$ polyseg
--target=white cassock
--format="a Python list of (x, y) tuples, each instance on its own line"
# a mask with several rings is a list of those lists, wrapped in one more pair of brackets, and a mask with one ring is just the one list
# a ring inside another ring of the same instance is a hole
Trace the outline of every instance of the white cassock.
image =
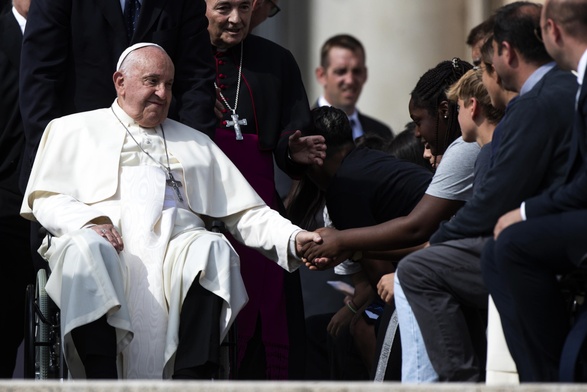
[[(180, 188), (183, 203), (165, 182), (165, 170), (153, 160), (168, 166), (161, 129), (142, 129), (115, 102), (112, 107), (63, 117), (52, 121), (44, 131), (20, 212), (25, 218), (38, 221), (54, 236), (48, 249), (46, 241), (39, 251), (49, 262), (51, 271), (46, 291), (60, 308), (64, 349), (72, 377), (84, 377), (85, 373), (71, 339), (72, 329), (96, 320), (107, 313), (108, 323), (116, 328), (119, 375), (124, 378), (169, 378), (173, 371), (174, 356), (177, 348), (180, 308), (191, 284), (200, 271), (200, 284), (224, 300), (220, 323), (222, 340), (239, 311), (248, 299), (240, 274), (238, 257), (223, 235), (206, 231), (201, 216), (220, 218), (232, 234), (246, 245), (256, 248), (288, 271), (295, 270), (301, 263), (291, 252), (291, 241), (300, 229), (266, 206), (233, 164), (207, 136), (173, 120), (163, 122), (172, 173), (184, 185)], [(104, 238), (84, 226), (91, 222), (104, 224), (107, 216), (122, 234), (125, 248), (119, 255)], [(138, 147), (137, 143), (154, 158), (149, 157)], [(135, 139), (127, 135), (126, 127)]]

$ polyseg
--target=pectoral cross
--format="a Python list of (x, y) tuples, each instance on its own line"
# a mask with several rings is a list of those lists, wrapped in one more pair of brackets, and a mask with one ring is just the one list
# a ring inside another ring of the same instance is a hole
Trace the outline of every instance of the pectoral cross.
[(182, 183), (179, 181), (175, 180), (171, 171), (168, 171), (168, 179), (166, 180), (166, 184), (167, 186), (171, 186), (172, 188), (175, 192), (180, 202), (184, 201), (181, 195), (179, 188), (182, 187)]
[(230, 127), (234, 126), (236, 136), (236, 140), (243, 140), (243, 137), (240, 125), (247, 125), (247, 120), (245, 119), (239, 120), (239, 115), (233, 112), (233, 114), (231, 114), (232, 121), (226, 121), (226, 127)]

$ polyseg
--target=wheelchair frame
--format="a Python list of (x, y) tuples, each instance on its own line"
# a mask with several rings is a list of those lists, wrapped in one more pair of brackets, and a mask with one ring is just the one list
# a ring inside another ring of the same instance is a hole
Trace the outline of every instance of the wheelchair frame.
[(37, 379), (41, 380), (50, 379), (66, 379), (68, 373), (62, 348), (60, 329), (60, 313), (58, 308), (46, 293), (45, 288), (47, 280), (47, 273), (46, 269), (40, 269), (37, 273), (35, 284), (29, 284), (26, 289), (25, 329), (24, 350), (24, 377), (30, 379)]

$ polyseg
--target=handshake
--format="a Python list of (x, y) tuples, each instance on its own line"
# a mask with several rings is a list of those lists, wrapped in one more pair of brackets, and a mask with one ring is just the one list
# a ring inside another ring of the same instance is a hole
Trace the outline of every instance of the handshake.
[(299, 232), (296, 237), (296, 253), (310, 270), (321, 270), (333, 267), (339, 264), (352, 256), (353, 251), (344, 249), (340, 231), (332, 228), (323, 227), (313, 232), (305, 231)]

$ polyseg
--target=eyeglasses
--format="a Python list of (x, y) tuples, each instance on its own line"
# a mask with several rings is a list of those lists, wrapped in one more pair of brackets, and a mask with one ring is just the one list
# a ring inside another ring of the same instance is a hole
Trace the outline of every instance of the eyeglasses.
[(281, 11), (280, 7), (272, 0), (267, 0), (272, 6), (268, 14), (268, 17), (272, 17), (274, 16)]

